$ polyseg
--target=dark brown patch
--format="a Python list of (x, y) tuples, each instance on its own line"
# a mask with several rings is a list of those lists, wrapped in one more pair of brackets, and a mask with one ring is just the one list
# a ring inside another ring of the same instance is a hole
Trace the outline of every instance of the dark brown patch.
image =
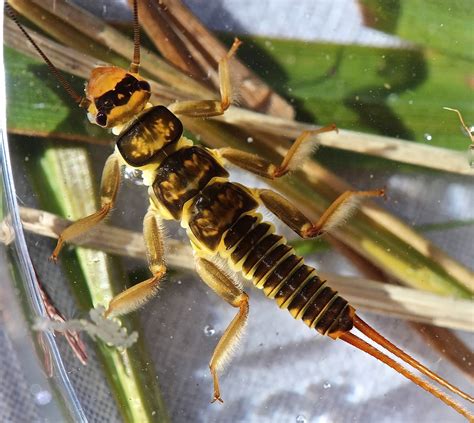
[(206, 150), (198, 146), (181, 149), (164, 159), (158, 168), (157, 175), (153, 184), (153, 189), (155, 194), (158, 199), (168, 210), (175, 219), (181, 219), (183, 205), (190, 199), (198, 194), (209, 182), (214, 177), (227, 177), (228, 173)]
[(203, 189), (201, 193), (197, 195), (195, 200), (191, 208), (191, 217), (189, 222), (189, 226), (193, 234), (203, 245), (212, 250), (216, 250), (224, 233), (236, 222), (242, 214), (256, 209), (258, 204), (251, 194), (239, 185), (228, 182), (216, 182)]
[(183, 126), (180, 120), (164, 106), (159, 106), (148, 109), (137, 117), (131, 125), (127, 127), (117, 140), (117, 146), (119, 151), (126, 162), (133, 167), (140, 167), (150, 163), (161, 152), (164, 147), (176, 142), (181, 138), (183, 131)]

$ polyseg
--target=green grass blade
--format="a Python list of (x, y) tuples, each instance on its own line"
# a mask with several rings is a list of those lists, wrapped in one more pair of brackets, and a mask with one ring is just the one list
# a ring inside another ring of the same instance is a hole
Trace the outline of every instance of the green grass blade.
[(474, 117), (474, 100), (472, 90), (472, 65), (470, 61), (451, 57), (438, 52), (404, 49), (396, 49), (300, 42), (289, 40), (266, 40), (253, 38), (245, 40), (239, 54), (277, 91), (291, 100), (297, 111), (297, 120), (326, 124), (334, 121), (340, 128), (379, 134), (457, 150), (466, 150), (468, 143), (466, 135), (462, 132), (456, 115), (443, 109), (446, 105), (460, 109), (468, 121)]
[(366, 24), (382, 31), (397, 35), (403, 39), (411, 41), (421, 46), (439, 50), (450, 56), (456, 56), (471, 60), (474, 59), (474, 32), (472, 28), (474, 20), (474, 13), (472, 1), (468, 0), (452, 0), (448, 1), (438, 0), (359, 0)]
[[(41, 203), (48, 209), (74, 220), (96, 210), (96, 183), (91, 165), (88, 151), (84, 147), (67, 145), (57, 141), (49, 141), (45, 144), (39, 141), (28, 152), (30, 159), (28, 163)], [(143, 344), (140, 340), (139, 343), (124, 351), (109, 347), (101, 342), (97, 343), (100, 358), (120, 410), (126, 422), (135, 422), (167, 421), (166, 411), (155, 376), (142, 371), (149, 365), (150, 360)], [(99, 251), (79, 247), (72, 251), (65, 250), (60, 259), (61, 264), (66, 268), (66, 274), (71, 275), (71, 284), (81, 307), (86, 310), (99, 305), (107, 305), (114, 294), (124, 290), (124, 284), (119, 282), (126, 278), (116, 260)], [(138, 330), (136, 318), (131, 317), (122, 318), (122, 323), (129, 331)]]

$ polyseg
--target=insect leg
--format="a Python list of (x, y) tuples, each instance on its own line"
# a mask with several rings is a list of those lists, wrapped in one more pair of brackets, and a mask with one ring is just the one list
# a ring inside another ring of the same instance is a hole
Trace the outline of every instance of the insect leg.
[(241, 43), (241, 41), (236, 38), (227, 54), (219, 61), (218, 67), (220, 87), (220, 101), (214, 100), (195, 100), (175, 102), (168, 107), (170, 111), (177, 115), (181, 115), (193, 117), (209, 117), (221, 115), (227, 110), (230, 105), (232, 96), (232, 89), (229, 68), (229, 61), (236, 52)]
[(268, 210), (269, 210), (298, 234), (303, 238), (314, 238), (336, 227), (347, 219), (358, 203), (363, 197), (384, 196), (384, 190), (382, 189), (371, 191), (345, 191), (329, 206), (316, 223), (312, 223), (295, 205), (279, 194), (269, 189), (258, 189), (254, 191)]
[(51, 260), (56, 261), (64, 243), (87, 232), (99, 223), (105, 219), (113, 207), (119, 187), (121, 177), (120, 172), (121, 168), (118, 158), (114, 152), (107, 160), (104, 167), (101, 183), (101, 207), (97, 212), (78, 220), (65, 229), (59, 236), (57, 244), (50, 258)]
[(240, 288), (236, 282), (223, 272), (220, 268), (210, 261), (204, 258), (196, 257), (196, 269), (199, 275), (206, 284), (217, 294), (231, 305), (239, 309), (237, 314), (229, 325), (219, 341), (214, 351), (209, 364), (211, 374), (213, 378), (214, 388), (213, 398), (212, 402), (217, 401), (223, 402), (220, 395), (217, 371), (221, 370), (226, 361), (228, 361), (234, 347), (240, 338), (247, 322), (249, 310), (248, 297), (246, 293)]
[(164, 259), (164, 248), (163, 237), (161, 227), (161, 219), (155, 210), (149, 209), (144, 219), (144, 237), (148, 260), (150, 270), (153, 276), (152, 277), (129, 288), (116, 296), (110, 302), (106, 314), (107, 317), (112, 317), (128, 313), (138, 308), (151, 298), (156, 293), (159, 284), (166, 272), (166, 267)]
[(269, 179), (273, 179), (286, 175), (289, 171), (300, 167), (305, 160), (310, 157), (311, 152), (316, 149), (318, 145), (313, 137), (318, 134), (337, 130), (336, 126), (334, 124), (314, 130), (302, 132), (294, 142), (285, 155), (280, 165), (276, 165), (263, 158), (255, 154), (248, 153), (234, 148), (222, 148), (217, 150), (217, 153), (226, 160), (235, 165), (250, 172)]

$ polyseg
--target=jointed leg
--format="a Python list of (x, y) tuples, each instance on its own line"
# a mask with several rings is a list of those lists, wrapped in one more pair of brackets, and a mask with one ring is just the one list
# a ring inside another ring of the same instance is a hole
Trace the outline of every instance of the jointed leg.
[(214, 390), (213, 398), (212, 402), (218, 401), (223, 402), (220, 395), (217, 371), (221, 369), (224, 363), (228, 360), (234, 346), (239, 339), (247, 322), (249, 307), (247, 294), (227, 275), (212, 262), (204, 258), (196, 257), (196, 269), (201, 278), (210, 288), (231, 305), (239, 309), (237, 314), (229, 325), (216, 346), (209, 365), (211, 374), (213, 378)]
[(150, 270), (153, 276), (146, 280), (137, 284), (114, 297), (110, 302), (106, 314), (107, 317), (113, 317), (127, 313), (137, 309), (152, 297), (156, 293), (159, 284), (166, 272), (166, 267), (164, 259), (164, 249), (163, 238), (161, 230), (161, 221), (156, 211), (149, 209), (144, 219), (144, 237), (148, 260)]
[(229, 68), (229, 61), (232, 56), (234, 56), (241, 43), (236, 37), (231, 47), (226, 56), (223, 57), (219, 62), (218, 66), (221, 100), (200, 100), (180, 101), (172, 104), (168, 107), (170, 111), (177, 115), (181, 115), (193, 117), (209, 117), (221, 115), (229, 108), (231, 101), (232, 93), (232, 89)]
[(51, 260), (56, 261), (64, 243), (85, 233), (91, 229), (96, 225), (105, 219), (113, 207), (120, 184), (120, 164), (117, 156), (113, 153), (107, 160), (104, 167), (101, 183), (101, 207), (98, 211), (75, 222), (65, 229), (60, 235), (56, 246), (50, 258)]
[(281, 220), (303, 238), (314, 238), (336, 227), (347, 219), (354, 210), (362, 198), (367, 197), (377, 197), (386, 195), (384, 189), (369, 191), (347, 191), (341, 194), (326, 210), (315, 224), (314, 224), (296, 207), (281, 195), (271, 190), (265, 189), (259, 189), (254, 191), (265, 206)]
[[(313, 238), (336, 227), (349, 217), (363, 197), (376, 197), (385, 195), (384, 189), (368, 191), (347, 191), (343, 193), (331, 204), (318, 221), (314, 224), (296, 207), (282, 196), (270, 190), (255, 190), (255, 193), (266, 207), (303, 238)], [(220, 156), (231, 163), (253, 173), (266, 178), (274, 179), (282, 176), (301, 165), (314, 147), (311, 142), (311, 137), (319, 133), (337, 130), (334, 124), (314, 131), (305, 131), (297, 138), (284, 157), (281, 164), (277, 166), (256, 155), (231, 148), (223, 148), (216, 151)]]
[(238, 49), (242, 43), (238, 38), (234, 38), (233, 43), (226, 56), (222, 57), (218, 64), (219, 83), (220, 91), (222, 112), (226, 111), (230, 105), (232, 97), (232, 89), (230, 73), (229, 66), (229, 61), (236, 53)]
[(298, 138), (294, 142), (284, 157), (281, 164), (278, 166), (267, 161), (257, 155), (230, 148), (222, 148), (217, 150), (220, 155), (231, 163), (241, 168), (266, 178), (273, 179), (280, 177), (297, 168), (308, 158), (311, 153), (317, 146), (316, 142), (312, 137), (321, 133), (337, 130), (336, 126), (333, 124), (328, 126), (320, 128), (316, 130), (302, 132)]

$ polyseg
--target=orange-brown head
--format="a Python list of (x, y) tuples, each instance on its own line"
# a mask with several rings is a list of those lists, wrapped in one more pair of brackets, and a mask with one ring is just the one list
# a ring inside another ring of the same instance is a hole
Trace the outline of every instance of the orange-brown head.
[(111, 128), (116, 126), (125, 124), (142, 111), (150, 98), (151, 92), (149, 83), (136, 73), (132, 73), (118, 67), (109, 66), (111, 67), (99, 67), (93, 70), (88, 84), (86, 88), (86, 95), (87, 99), (90, 103), (87, 108), (89, 120), (94, 123), (102, 127)]

